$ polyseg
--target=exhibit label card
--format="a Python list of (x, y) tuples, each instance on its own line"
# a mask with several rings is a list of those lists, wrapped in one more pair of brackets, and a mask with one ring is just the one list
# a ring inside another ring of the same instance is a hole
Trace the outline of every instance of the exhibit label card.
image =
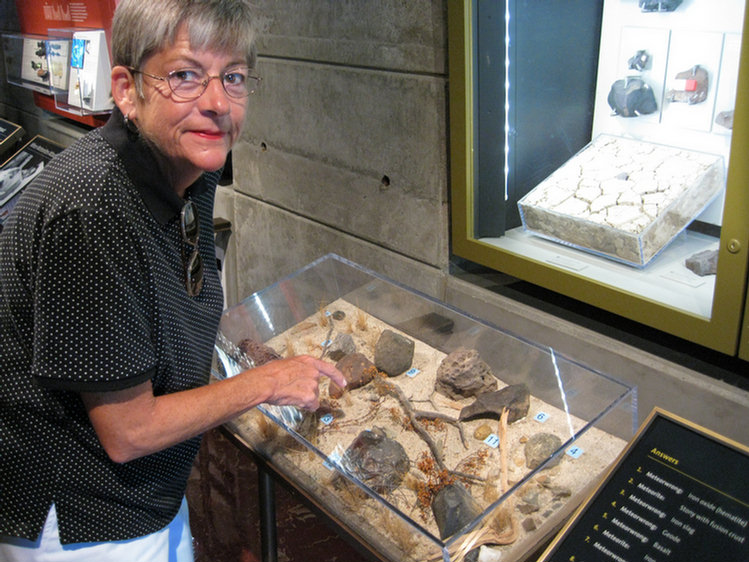
[(749, 448), (718, 435), (670, 413), (655, 409), (598, 487), (551, 544), (540, 560), (544, 562), (656, 562), (698, 560), (749, 561)]

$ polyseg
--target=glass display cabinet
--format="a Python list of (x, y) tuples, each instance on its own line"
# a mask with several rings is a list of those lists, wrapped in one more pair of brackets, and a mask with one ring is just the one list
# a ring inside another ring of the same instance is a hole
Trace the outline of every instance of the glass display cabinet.
[(749, 240), (749, 172), (744, 154), (749, 148), (749, 44), (743, 32), (747, 12), (744, 0), (695, 1), (601, 0), (549, 4), (517, 0), (487, 1), (448, 1), (450, 90), (452, 241), (455, 255), (698, 344), (749, 360), (749, 325), (746, 319), (747, 251)]
[(523, 560), (537, 550), (559, 527), (622, 450), (637, 428), (636, 390), (548, 348), (521, 339), (331, 254), (226, 310), (220, 323), (213, 372), (220, 380), (278, 357), (308, 354), (336, 364), (350, 382), (345, 392), (322, 377), (320, 409), (313, 413), (286, 406), (261, 405), (230, 424), (229, 429), (295, 487), (384, 561), (460, 561), (477, 548), (498, 549), (503, 560)]
[(4, 33), (2, 37), (5, 69), (8, 82), (46, 95), (54, 94), (68, 91), (68, 78), (70, 59), (70, 39), (62, 35), (43, 35), (12, 33)]
[(9, 83), (29, 89), (52, 100), (59, 113), (67, 116), (76, 115), (83, 116), (108, 115), (113, 107), (110, 82), (111, 67), (105, 31), (101, 29), (62, 28), (49, 30), (47, 35), (8, 33), (2, 35), (6, 74)]

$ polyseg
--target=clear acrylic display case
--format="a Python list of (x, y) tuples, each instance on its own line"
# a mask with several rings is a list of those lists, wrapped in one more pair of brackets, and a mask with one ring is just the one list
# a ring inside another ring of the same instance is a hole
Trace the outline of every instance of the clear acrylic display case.
[[(216, 344), (213, 373), (219, 380), (278, 356), (309, 354), (340, 365), (359, 352), (374, 365), (369, 384), (340, 393), (324, 378), (321, 383), (321, 408), (315, 413), (263, 404), (229, 424), (230, 429), (304, 494), (383, 559), (403, 561), (460, 561), (477, 548), (500, 550), (502, 560), (523, 560), (540, 547), (584, 498), (636, 430), (636, 390), (554, 351), (524, 340), (331, 254), (224, 311)], [(481, 374), (483, 396), (505, 394), (504, 389), (522, 389), (519, 405), (491, 406), (475, 419), (466, 408), (480, 401), (467, 390), (444, 392), (446, 372), (452, 371), (460, 379), (472, 367)], [(385, 351), (385, 334), (398, 343)], [(406, 352), (397, 366), (391, 364), (405, 347)], [(431, 504), (443, 504), (435, 517)], [(460, 499), (446, 499), (448, 490)], [(531, 449), (543, 441), (539, 453)]]
[(2, 34), (7, 82), (47, 95), (54, 95), (68, 90), (68, 81), (70, 50), (70, 39), (62, 35), (42, 35), (11, 33)]
[(644, 267), (690, 224), (694, 218), (712, 202), (724, 186), (723, 157), (607, 135), (600, 135), (517, 202), (524, 229), (544, 238), (636, 267)]
[(9, 33), (2, 35), (7, 81), (12, 84), (26, 88), (50, 97), (54, 100), (54, 107), (62, 112), (81, 116), (107, 114), (112, 110), (110, 79), (111, 67), (104, 29), (72, 28), (50, 29), (48, 35)]
[(68, 87), (63, 91), (55, 91), (55, 106), (61, 110), (79, 115), (88, 115), (109, 113), (113, 106), (111, 95), (111, 65), (105, 31), (101, 29), (72, 28), (53, 31), (59, 35), (69, 37), (70, 45)]

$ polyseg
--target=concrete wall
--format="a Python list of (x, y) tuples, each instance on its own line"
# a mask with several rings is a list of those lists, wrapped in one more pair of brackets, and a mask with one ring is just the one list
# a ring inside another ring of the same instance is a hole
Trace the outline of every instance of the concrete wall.
[(443, 0), (316, 2), (297, 0), (267, 0), (256, 2), (263, 25), (258, 70), (263, 79), (259, 92), (251, 99), (245, 133), (234, 151), (234, 189), (223, 191), (219, 206), (233, 223), (232, 245), (228, 254), (228, 301), (248, 295), (331, 251), (436, 296), (442, 296), (448, 263), (447, 192), (446, 8)]

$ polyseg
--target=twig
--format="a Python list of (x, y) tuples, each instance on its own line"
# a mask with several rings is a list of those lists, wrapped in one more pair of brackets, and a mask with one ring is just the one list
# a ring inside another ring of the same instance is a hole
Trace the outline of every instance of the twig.
[(327, 317), (327, 322), (328, 320), (330, 326), (327, 333), (326, 338), (322, 344), (322, 350), (319, 358), (323, 359), (332, 343), (332, 335), (334, 328), (333, 317), (331, 315)]
[(431, 451), (437, 465), (443, 470), (448, 470), (444, 463), (442, 454), (436, 444), (426, 430), (419, 424), (407, 398), (403, 393), (400, 388), (384, 380), (380, 377), (375, 377), (376, 384), (380, 385), (386, 392), (397, 399), (406, 413), (413, 428), (426, 443)]
[[(441, 452), (436, 444), (428, 433), (417, 420), (417, 412), (412, 409), (409, 401), (400, 388), (386, 381), (380, 377), (376, 377), (376, 384), (379, 384), (387, 393), (396, 398), (407, 415), (412, 427), (428, 446), (439, 468), (446, 471), (451, 474), (458, 477), (475, 481), (483, 482), (485, 480), (475, 475), (449, 470), (445, 464)], [(429, 415), (424, 417), (434, 415), (443, 419), (443, 415), (432, 412), (421, 412)]]
[(508, 408), (503, 408), (500, 418), (498, 427), (500, 454), (500, 475), (501, 493), (505, 493), (509, 488), (508, 470), (507, 445), (507, 433), (509, 410)]
[(461, 441), (466, 449), (468, 448), (468, 444), (466, 440), (462, 425), (460, 424), (459, 420), (448, 415), (437, 412), (417, 410), (413, 410), (413, 414), (418, 418), (433, 419), (439, 419), (454, 426), (458, 430), (461, 440)]

